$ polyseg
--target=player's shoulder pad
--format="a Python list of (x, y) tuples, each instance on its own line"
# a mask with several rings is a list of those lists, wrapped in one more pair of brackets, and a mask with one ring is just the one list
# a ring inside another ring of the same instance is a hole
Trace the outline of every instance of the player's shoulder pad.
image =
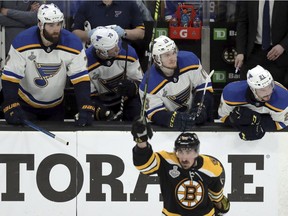
[(76, 53), (80, 53), (83, 48), (83, 45), (79, 37), (74, 34), (71, 32), (65, 29), (62, 29), (61, 32), (60, 40), (57, 46), (57, 48), (63, 49), (67, 51), (75, 52)]
[(167, 163), (176, 165), (180, 165), (179, 161), (174, 152), (161, 151), (157, 153), (167, 162)]
[(232, 82), (226, 85), (223, 90), (222, 92), (223, 98), (226, 103), (230, 105), (236, 105), (247, 104), (246, 95), (247, 88), (249, 88), (246, 80), (242, 80), (244, 81), (238, 81)]
[(280, 84), (276, 82), (275, 81), (275, 85), (274, 90), (271, 97), (270, 101), (266, 103), (267, 106), (276, 111), (281, 111), (287, 108), (288, 106), (288, 91), (285, 87)]
[(39, 48), (41, 47), (38, 34), (38, 26), (33, 26), (19, 33), (14, 39), (12, 43), (12, 45), (14, 48), (15, 49), (24, 49), (24, 47), (33, 49), (38, 47)]
[(160, 74), (155, 67), (155, 65), (153, 64), (150, 69), (150, 72), (146, 72), (139, 87), (143, 92), (144, 90), (147, 77), (148, 74), (149, 76), (148, 84), (148, 88), (147, 92), (152, 94), (156, 92), (164, 86), (168, 81), (165, 77)]
[(198, 157), (202, 157), (203, 161), (202, 167), (199, 170), (207, 175), (211, 177), (216, 177), (220, 176), (223, 171), (223, 167), (221, 165), (220, 161), (213, 157), (208, 155), (201, 155)]
[(132, 46), (128, 44), (128, 53), (127, 53), (126, 52), (126, 48), (125, 50), (122, 46), (121, 49), (117, 58), (119, 57), (120, 58), (125, 58), (126, 60), (126, 54), (127, 54), (127, 59), (129, 61), (134, 61), (138, 60), (138, 56), (135, 50)]
[(179, 51), (177, 57), (177, 61), (179, 68), (180, 72), (185, 72), (183, 71), (198, 69), (200, 65), (200, 61), (198, 57), (192, 52), (186, 51)]

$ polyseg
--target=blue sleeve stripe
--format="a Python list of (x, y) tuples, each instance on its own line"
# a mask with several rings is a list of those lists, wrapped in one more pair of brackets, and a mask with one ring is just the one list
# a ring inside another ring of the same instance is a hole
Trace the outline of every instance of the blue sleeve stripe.
[(86, 70), (81, 72), (80, 72), (76, 74), (70, 76), (70, 79), (73, 80), (83, 76), (88, 75), (88, 71)]
[(18, 75), (13, 72), (5, 70), (4, 69), (3, 75), (5, 75), (7, 77), (14, 78), (19, 80), (23, 78), (23, 76)]

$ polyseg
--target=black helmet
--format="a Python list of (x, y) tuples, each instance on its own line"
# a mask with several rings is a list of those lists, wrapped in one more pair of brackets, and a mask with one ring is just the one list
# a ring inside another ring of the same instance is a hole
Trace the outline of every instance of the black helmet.
[(194, 133), (181, 133), (177, 138), (175, 141), (174, 149), (175, 151), (180, 148), (191, 148), (195, 149), (196, 152), (199, 153), (200, 142), (197, 135)]

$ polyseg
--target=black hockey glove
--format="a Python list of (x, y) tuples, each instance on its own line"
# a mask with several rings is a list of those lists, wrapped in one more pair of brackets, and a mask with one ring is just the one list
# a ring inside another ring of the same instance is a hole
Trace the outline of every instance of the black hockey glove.
[(243, 125), (254, 125), (260, 122), (261, 118), (260, 114), (246, 107), (242, 107), (238, 106), (239, 107), (235, 107), (229, 116), (229, 119), (232, 125), (236, 127)]
[(144, 142), (152, 138), (153, 134), (153, 132), (150, 124), (148, 122), (147, 124), (146, 117), (143, 123), (139, 118), (137, 120), (133, 121), (132, 126), (131, 133), (133, 136), (133, 140), (138, 143)]
[[(224, 196), (220, 202), (214, 205), (215, 209), (215, 216), (221, 216), (227, 213), (230, 209), (230, 202), (227, 197)], [(220, 203), (221, 208), (218, 208), (218, 207)]]
[(192, 108), (191, 111), (191, 115), (195, 116), (195, 121), (196, 125), (200, 125), (205, 123), (206, 122), (208, 117), (207, 116), (206, 107), (205, 109), (204, 103), (201, 107), (201, 109), (199, 105)]
[(242, 140), (249, 141), (257, 140), (262, 138), (265, 134), (265, 132), (260, 123), (259, 123), (255, 125), (244, 126), (240, 126), (240, 131), (239, 135)]
[(118, 84), (118, 89), (117, 91), (119, 95), (123, 96), (127, 96), (129, 98), (133, 97), (138, 94), (138, 86), (135, 81), (130, 80), (126, 79), (122, 80), (120, 80)]
[(96, 108), (95, 113), (95, 120), (102, 121), (108, 121), (112, 119), (114, 115), (114, 113), (110, 110), (108, 109), (104, 106), (100, 106)]
[(19, 103), (20, 102), (5, 102), (3, 105), (3, 110), (4, 116), (6, 120), (7, 123), (13, 125), (23, 125), (25, 120), (27, 119), (25, 115), (25, 113), (22, 109)]
[(91, 125), (94, 119), (95, 107), (92, 105), (83, 105), (80, 110), (79, 113), (75, 115), (75, 121), (77, 126), (86, 126)]
[(195, 116), (191, 114), (179, 112), (174, 111), (172, 115), (170, 120), (169, 127), (171, 128), (175, 128), (181, 131), (190, 130), (195, 124)]

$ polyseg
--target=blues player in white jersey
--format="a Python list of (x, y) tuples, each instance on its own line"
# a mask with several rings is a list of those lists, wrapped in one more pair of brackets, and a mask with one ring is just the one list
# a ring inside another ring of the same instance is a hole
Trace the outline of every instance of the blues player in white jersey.
[[(186, 51), (178, 51), (177, 47), (174, 41), (165, 36), (160, 36), (154, 40), (153, 44), (152, 55), (154, 63), (151, 67), (150, 72), (146, 72), (140, 86), (140, 97), (142, 100), (145, 93), (146, 80), (148, 83), (146, 110), (147, 117), (155, 124), (183, 131), (192, 127), (196, 124), (204, 124), (206, 121), (213, 122), (213, 90), (210, 78), (202, 67), (201, 63), (197, 56), (194, 53)], [(206, 81), (208, 81), (203, 108), (195, 120), (195, 114), (198, 110), (202, 97)]]
[(63, 28), (64, 22), (64, 18), (63, 14), (55, 4), (42, 4), (38, 11), (38, 25), (30, 28), (20, 33), (13, 42), (8, 55), (2, 76), (3, 93), (4, 97), (3, 111), (6, 120), (8, 124), (23, 124), (23, 120), (27, 119), (32, 120), (41, 120), (64, 121), (64, 110), (63, 106), (64, 90), (67, 76), (69, 77), (74, 86), (78, 106), (79, 114), (76, 120), (77, 125), (82, 126), (88, 125), (92, 123), (95, 109), (90, 100), (90, 81), (87, 69), (87, 59), (80, 40), (73, 34)]
[(221, 121), (226, 125), (235, 127), (240, 131), (239, 135), (242, 140), (254, 140), (261, 139), (265, 134), (265, 130), (283, 130), (288, 124), (288, 93), (287, 89), (273, 79), (269, 71), (258, 65), (250, 70), (248, 70), (247, 76), (247, 80), (229, 83), (223, 90), (219, 107), (218, 112)]
[(97, 27), (91, 37), (92, 46), (85, 51), (88, 59), (88, 69), (91, 81), (91, 89), (92, 99), (96, 107), (95, 120), (118, 120), (114, 118), (120, 109), (121, 98), (124, 97), (122, 121), (131, 121), (140, 114), (141, 103), (138, 92), (140, 81), (142, 80), (143, 74), (138, 57), (133, 47), (132, 47), (125, 42), (123, 44), (116, 31), (110, 28), (102, 27)]

